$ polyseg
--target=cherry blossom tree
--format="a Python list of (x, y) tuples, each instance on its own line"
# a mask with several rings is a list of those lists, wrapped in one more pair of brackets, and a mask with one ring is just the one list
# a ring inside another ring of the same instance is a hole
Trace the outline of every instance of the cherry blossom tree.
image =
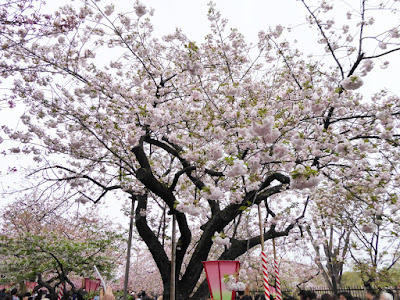
[(79, 292), (75, 282), (80, 282), (83, 276), (88, 277), (93, 275), (93, 265), (97, 266), (106, 277), (112, 278), (119, 264), (118, 257), (123, 256), (121, 245), (121, 235), (108, 224), (93, 217), (93, 210), (85, 214), (80, 214), (78, 218), (74, 215), (72, 219), (56, 214), (54, 209), (45, 206), (43, 202), (38, 202), (30, 200), (21, 200), (13, 203), (3, 210), (3, 222), (0, 235), (0, 254), (1, 258), (0, 269), (3, 275), (1, 280), (7, 283), (12, 282), (22, 282), (30, 279), (38, 282), (36, 289), (44, 287), (48, 290), (50, 294), (55, 295), (57, 287), (61, 284), (67, 287), (65, 295)]
[[(379, 187), (365, 187), (364, 192), (370, 195), (372, 201), (351, 201), (351, 194), (346, 198), (333, 201), (330, 195), (326, 195), (325, 191), (316, 191), (315, 197), (322, 199), (324, 203), (332, 203), (328, 205), (316, 205), (312, 210), (313, 219), (307, 227), (307, 232), (311, 239), (311, 243), (315, 254), (315, 263), (321, 271), (328, 286), (336, 293), (341, 283), (344, 264), (351, 265), (360, 271), (365, 285), (384, 286), (391, 285), (388, 274), (390, 270), (399, 260), (399, 250), (400, 240), (397, 233), (400, 222), (399, 215), (399, 206), (396, 193), (387, 186), (385, 193)], [(332, 201), (327, 201), (327, 196)], [(390, 199), (386, 198), (391, 194)]]
[(377, 287), (396, 286), (397, 283), (390, 274), (391, 269), (396, 266), (400, 259), (400, 241), (398, 233), (400, 228), (400, 221), (397, 207), (392, 205), (391, 209), (386, 203), (381, 203), (382, 207), (378, 205), (364, 209), (360, 214), (362, 217), (362, 222), (361, 226), (354, 226), (353, 233), (352, 246), (350, 249), (350, 254), (356, 270), (360, 272), (361, 278), (366, 286), (373, 285)]
[(389, 57), (399, 50), (399, 28), (387, 21), (388, 28), (374, 25), (374, 18), (390, 18), (398, 9), (398, 0), (380, 4), (376, 1), (356, 1), (359, 7), (334, 7), (330, 1), (302, 1), (311, 33), (315, 32), (322, 53), (303, 53), (281, 35), (290, 33), (281, 26), (259, 32), (257, 44), (248, 44), (237, 30), (227, 28), (227, 22), (212, 2), (209, 7), (210, 32), (202, 43), (191, 40), (179, 29), (161, 38), (155, 37), (151, 22), (152, 10), (139, 2), (134, 3), (133, 12), (115, 12), (116, 6), (88, 0), (80, 6), (68, 5), (51, 14), (41, 14), (34, 2), (8, 1), (2, 6), (0, 39), (1, 73), (4, 83), (10, 84), (10, 92), (4, 94), (4, 102), (12, 107), (22, 100), (27, 109), (21, 118), (23, 125), (15, 130), (4, 126), (3, 133), (15, 142), (6, 155), (25, 155), (32, 158), (31, 173), (40, 178), (43, 189), (70, 189), (77, 201), (98, 203), (114, 192), (119, 192), (136, 201), (136, 229), (150, 251), (162, 278), (165, 299), (169, 298), (171, 259), (158, 224), (151, 222), (166, 213), (175, 215), (180, 235), (176, 255), (177, 299), (197, 299), (208, 294), (206, 282), (198, 283), (202, 270), (202, 264), (219, 244), (219, 259), (234, 259), (260, 244), (260, 235), (252, 225), (256, 222), (257, 205), (262, 205), (264, 219), (264, 240), (287, 236), (295, 230), (305, 230), (304, 219), (311, 200), (323, 207), (329, 204), (312, 196), (316, 188), (350, 203), (347, 207), (352, 209), (359, 203), (373, 206), (377, 198), (370, 193), (382, 196), (383, 202), (396, 201), (398, 181), (399, 98), (378, 86), (371, 99), (364, 99), (361, 90), (375, 66), (387, 67)]
[(333, 223), (329, 222), (330, 216), (323, 216), (322, 214), (318, 220), (315, 227), (308, 225), (307, 228), (307, 232), (311, 239), (311, 244), (314, 251), (315, 263), (322, 274), (326, 284), (332, 290), (334, 294), (338, 294), (338, 286), (340, 288), (344, 265), (350, 249), (351, 243), (352, 226), (343, 222), (343, 218), (340, 222)]
[[(131, 260), (130, 275), (128, 284), (129, 290), (137, 292), (142, 291), (151, 292), (155, 294), (162, 294), (162, 282), (159, 271), (153, 260), (150, 252), (146, 249), (138, 249), (133, 256)], [(123, 290), (124, 282), (124, 278), (121, 276), (113, 286), (113, 290)]]

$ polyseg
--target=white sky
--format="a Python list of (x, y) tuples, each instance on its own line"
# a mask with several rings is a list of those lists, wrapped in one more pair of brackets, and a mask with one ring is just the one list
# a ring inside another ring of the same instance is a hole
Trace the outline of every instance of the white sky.
[[(230, 27), (236, 28), (252, 41), (256, 40), (258, 32), (263, 29), (267, 29), (269, 26), (273, 27), (278, 24), (295, 24), (304, 23), (305, 19), (304, 8), (299, 1), (292, 0), (215, 0), (216, 8), (222, 12), (223, 17), (228, 19)], [(202, 42), (204, 36), (208, 31), (208, 22), (207, 18), (208, 4), (208, 0), (148, 0), (142, 2), (155, 9), (154, 20), (155, 28), (155, 32), (168, 33), (178, 27), (182, 28), (189, 38)]]

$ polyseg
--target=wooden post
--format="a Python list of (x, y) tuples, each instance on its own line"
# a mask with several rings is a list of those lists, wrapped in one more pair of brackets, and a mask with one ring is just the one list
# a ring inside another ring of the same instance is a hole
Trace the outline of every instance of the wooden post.
[(261, 241), (261, 250), (264, 251), (264, 237), (263, 233), (262, 218), (261, 209), (260, 204), (258, 204), (258, 208), (259, 222), (260, 237)]
[(272, 239), (273, 247), (274, 260), (276, 260), (276, 253), (275, 242), (274, 238)]
[(130, 218), (129, 229), (129, 233), (127, 249), (126, 267), (125, 270), (124, 287), (123, 296), (123, 300), (127, 300), (127, 294), (129, 275), (130, 261), (131, 251), (132, 237), (133, 225), (134, 209), (134, 205), (135, 199), (132, 195), (132, 200)]

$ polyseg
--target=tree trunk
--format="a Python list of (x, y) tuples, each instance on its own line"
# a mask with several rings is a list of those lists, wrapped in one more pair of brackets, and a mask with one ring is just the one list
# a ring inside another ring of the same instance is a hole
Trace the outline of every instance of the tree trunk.
[[(240, 207), (244, 206), (248, 207), (259, 204), (270, 196), (280, 192), (284, 184), (291, 182), (288, 177), (280, 177), (275, 173), (268, 177), (262, 187), (263, 192), (251, 191), (246, 194), (242, 202), (238, 204), (232, 204), (221, 210), (211, 199), (210, 203), (212, 216), (199, 228), (203, 231), (185, 267), (186, 271), (182, 273), (183, 260), (187, 254), (188, 248), (192, 239), (191, 231), (184, 214), (175, 210), (174, 205), (176, 201), (174, 194), (156, 179), (151, 170), (142, 146), (138, 146), (132, 149), (142, 167), (137, 172), (137, 178), (152, 192), (164, 200), (170, 210), (170, 213), (175, 215), (180, 235), (178, 242), (180, 246), (176, 253), (176, 299), (200, 299), (208, 296), (208, 290), (203, 286), (207, 283), (201, 283), (201, 288), (191, 298), (190, 296), (194, 291), (203, 271), (202, 261), (206, 261), (213, 244), (212, 238), (215, 232), (220, 232), (239, 215), (243, 212)], [(163, 281), (164, 294), (164, 300), (169, 300), (171, 295), (170, 289), (171, 279), (171, 261), (156, 234), (150, 227), (146, 219), (147, 199), (146, 195), (136, 195), (137, 205), (135, 212), (135, 225), (140, 236), (146, 244), (154, 259)], [(218, 260), (233, 260), (260, 243), (260, 235), (246, 240), (231, 239), (231, 247), (223, 252)], [(276, 232), (274, 224), (264, 234), (264, 240), (285, 236), (293, 229), (296, 223), (291, 223), (282, 231)], [(270, 182), (275, 179), (280, 180), (283, 184), (267, 188)], [(303, 218), (308, 204), (307, 200), (302, 214), (296, 220)]]

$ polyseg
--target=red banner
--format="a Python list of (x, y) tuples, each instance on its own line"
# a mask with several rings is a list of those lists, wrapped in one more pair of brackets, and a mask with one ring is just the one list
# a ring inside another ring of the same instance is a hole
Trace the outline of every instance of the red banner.
[(26, 282), (26, 290), (29, 291), (33, 291), (33, 289), (39, 284), (36, 282)]
[(14, 285), (14, 284), (1, 284), (0, 287), (0, 289), (9, 289), (15, 286)]
[(84, 283), (84, 287), (87, 292), (91, 292), (95, 291), (99, 288), (101, 283), (99, 279), (92, 280), (88, 278), (85, 278)]

